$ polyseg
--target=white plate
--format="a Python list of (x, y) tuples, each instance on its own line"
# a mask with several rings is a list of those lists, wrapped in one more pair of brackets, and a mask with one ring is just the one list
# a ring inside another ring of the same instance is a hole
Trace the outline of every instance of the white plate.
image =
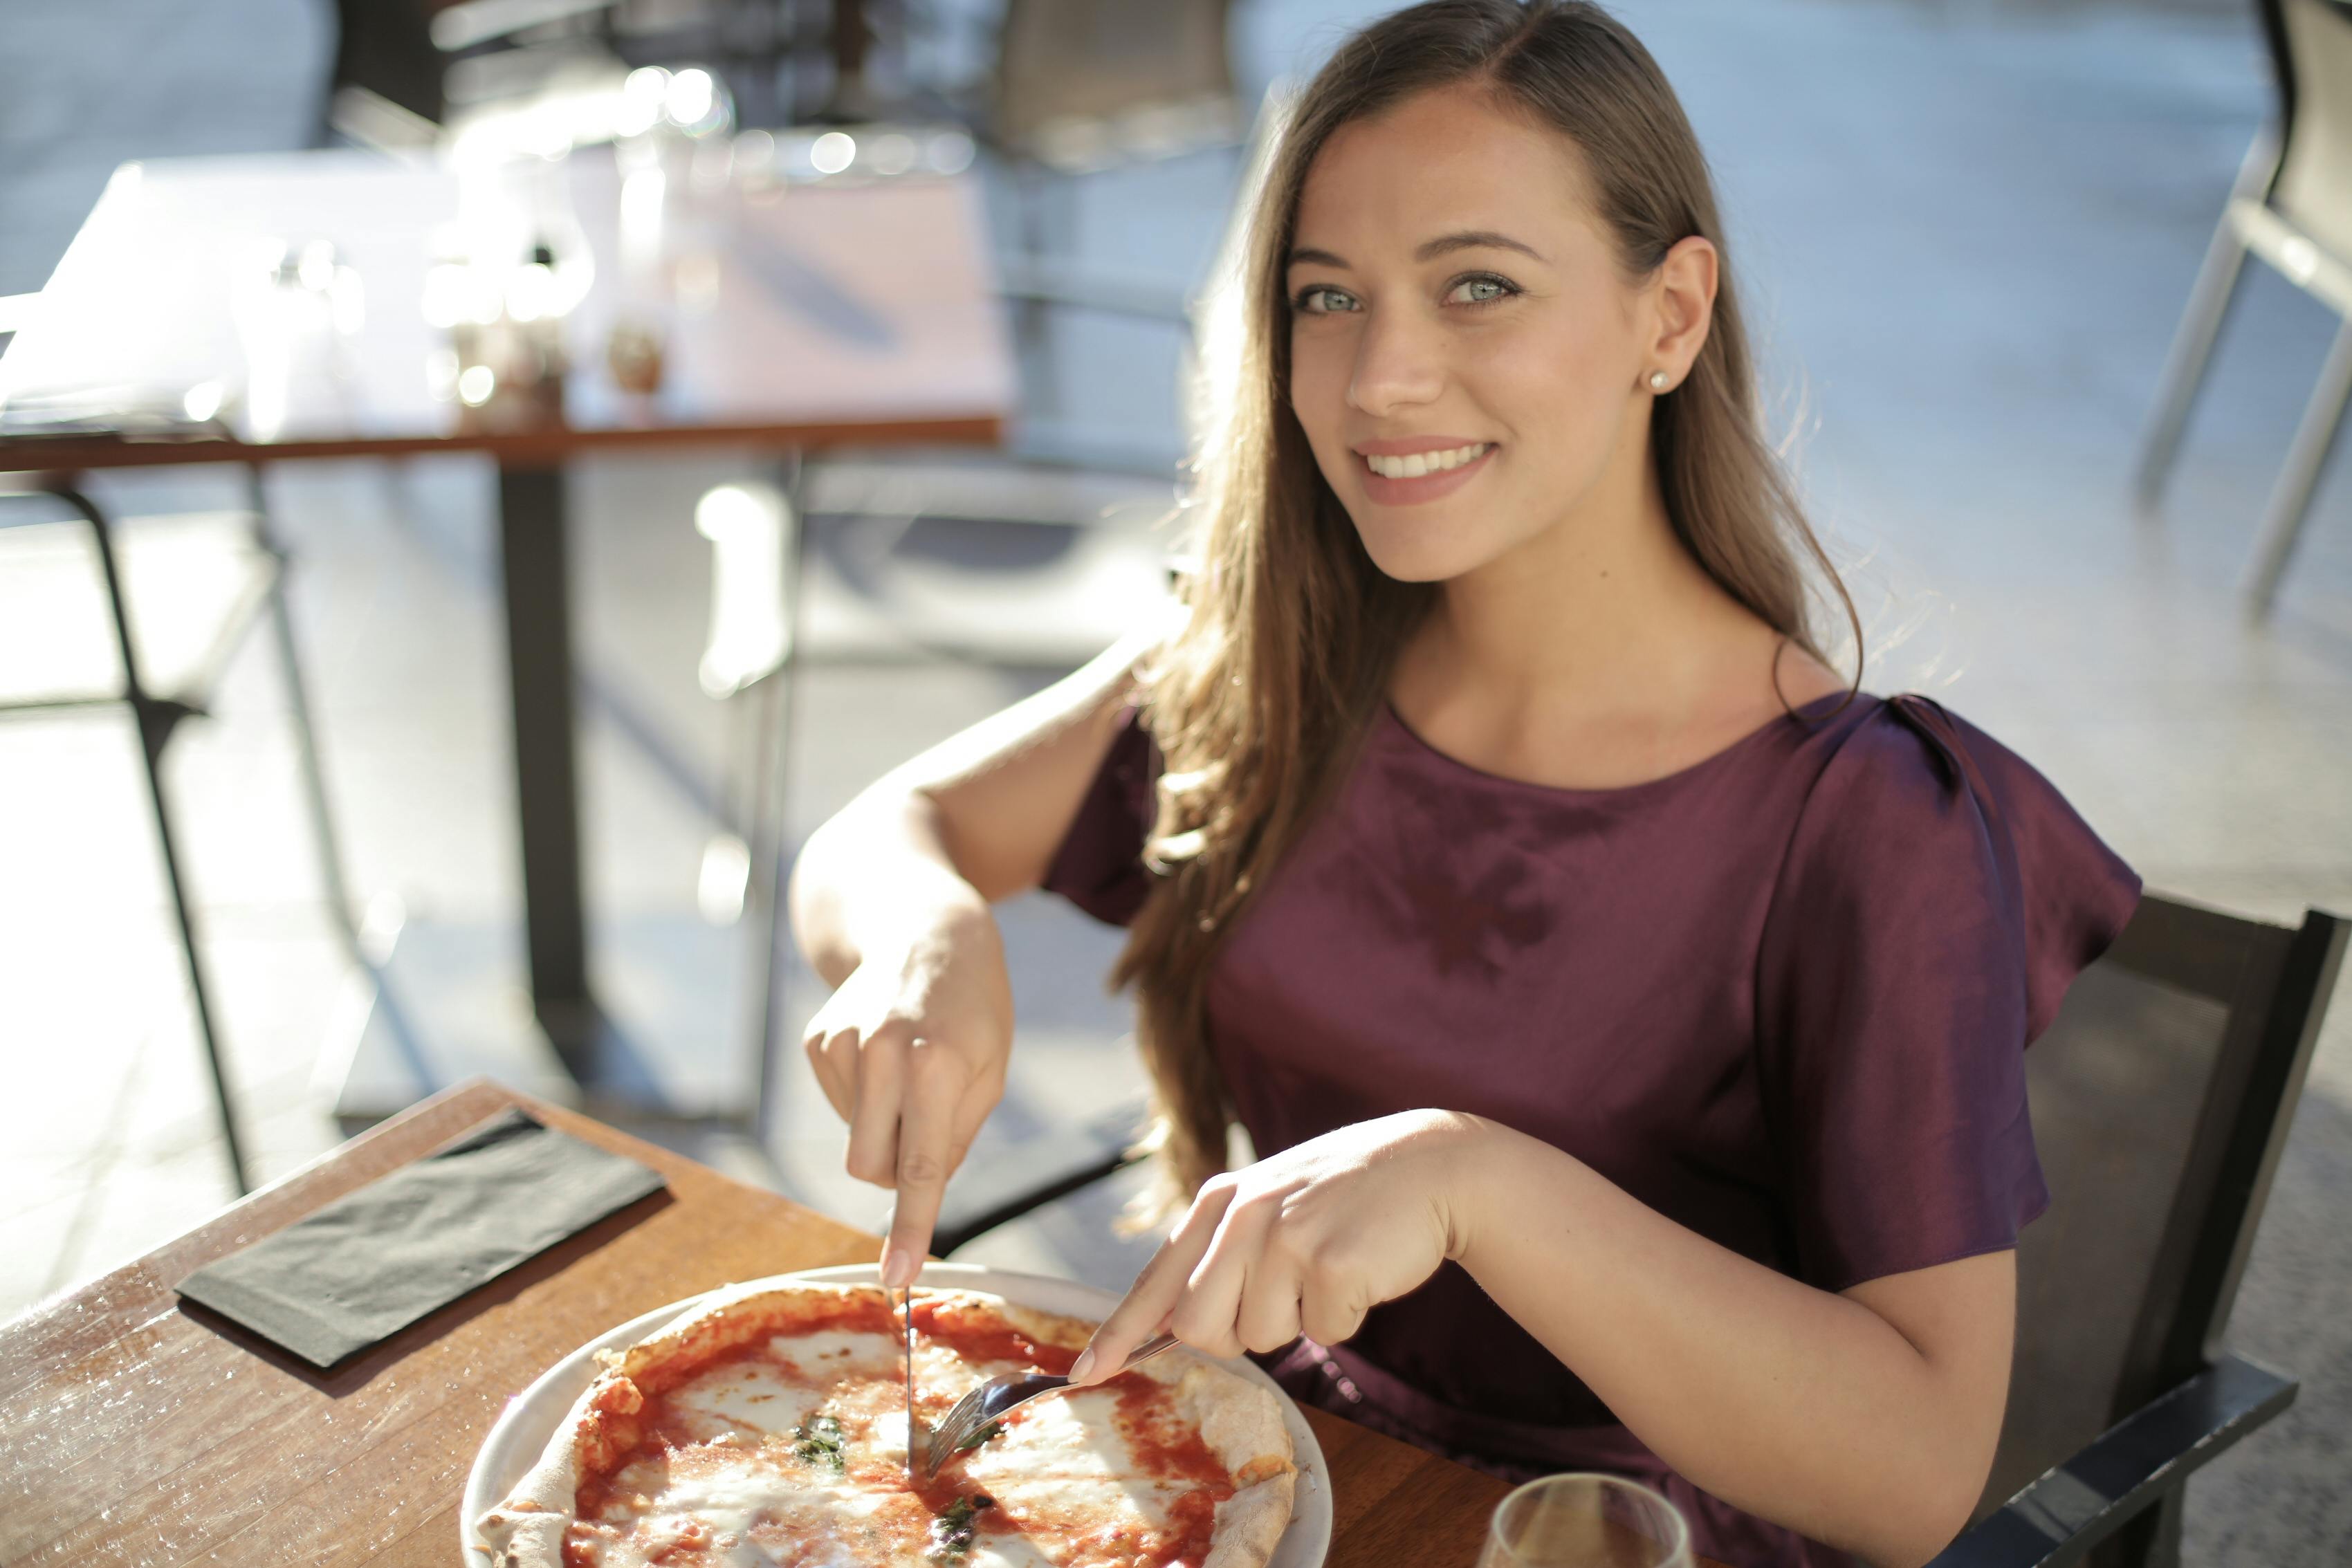
[[(596, 1351), (623, 1349), (678, 1318), (705, 1299), (698, 1295), (654, 1310), (604, 1334), (563, 1358), (508, 1405), (483, 1442), (467, 1480), (461, 1509), (460, 1531), (468, 1568), (478, 1568), (483, 1556), (473, 1521), (498, 1504), (537, 1460), (562, 1418), (597, 1374)], [(1289, 1397), (1255, 1364), (1239, 1358), (1219, 1364), (1276, 1394), (1299, 1473), (1292, 1519), (1270, 1560), (1268, 1568), (1321, 1568), (1328, 1552), (1333, 1519), (1327, 1463), (1312, 1430)], [(1046, 1312), (1098, 1322), (1117, 1305), (1118, 1295), (1071, 1281), (957, 1263), (927, 1264), (919, 1283), (989, 1293)], [(791, 1281), (878, 1283), (877, 1267), (871, 1264), (811, 1270), (756, 1282), (778, 1285)]]

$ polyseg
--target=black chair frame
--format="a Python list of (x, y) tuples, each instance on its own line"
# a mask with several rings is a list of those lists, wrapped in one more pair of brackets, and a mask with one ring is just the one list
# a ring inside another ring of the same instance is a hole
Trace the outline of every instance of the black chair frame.
[(2074, 1457), (2052, 1469), (1971, 1528), (1934, 1561), (1939, 1568), (2063, 1568), (2113, 1540), (2101, 1561), (2164, 1563), (2177, 1562), (2187, 1478), (2293, 1403), (2295, 1382), (2224, 1350), (2221, 1342), (2345, 952), (2352, 922), (2314, 910), (2298, 928), (2280, 927), (2150, 895), (2104, 962), (2226, 1006), (2230, 1019), (2201, 1117), (2128, 1352), (2114, 1425)]
[(223, 1048), (163, 767), (165, 748), (184, 720), (207, 715), (210, 695), (257, 618), (268, 614), (296, 730), (305, 793), (327, 894), (340, 934), (355, 958), (360, 953), (310, 716), (310, 707), (284, 591), (288, 557), (270, 527), (258, 468), (245, 471), (254, 544), (263, 562), (214, 635), (203, 659), (181, 690), (156, 691), (142, 672), (114, 521), (89, 495), (64, 476), (38, 476), (26, 488), (0, 491), (0, 501), (55, 501), (87, 524), (100, 566), (121, 668), (121, 690), (102, 695), (20, 699), (0, 704), (0, 716), (127, 706), (135, 722), (169, 895), (184, 955), (195, 1019), (208, 1069), (233, 1182), (240, 1197), (252, 1189), (252, 1174), (226, 1070)]

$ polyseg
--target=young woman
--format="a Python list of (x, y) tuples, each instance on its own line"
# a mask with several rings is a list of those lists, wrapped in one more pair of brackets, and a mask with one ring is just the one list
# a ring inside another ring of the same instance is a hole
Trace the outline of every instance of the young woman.
[[(1201, 556), (1181, 628), (1129, 645), (886, 777), (809, 842), (793, 878), (795, 929), (835, 994), (806, 1038), (819, 1080), (849, 1126), (848, 1168), (898, 1193), (884, 1276), (912, 1277), (950, 1175), (1003, 1087), (1013, 1020), (991, 901), (1042, 884), (1120, 923), (1181, 1220), (1082, 1364), (1084, 1382), (1164, 1324), (1210, 1354), (1260, 1353), (1297, 1395), (1506, 1475), (1612, 1469), (1660, 1485), (1691, 1519), (1700, 1552), (1734, 1563), (1925, 1561), (1969, 1517), (1997, 1444), (2011, 1349), (2016, 1232), (2046, 1203), (2024, 1102), (2021, 1050), (2132, 911), (2138, 883), (2026, 764), (1925, 699), (1864, 696), (1826, 664), (1809, 618), (1808, 574), (1843, 600), (1764, 442), (1706, 163), (1673, 93), (1641, 45), (1595, 5), (1441, 0), (1386, 17), (1350, 39), (1298, 99), (1252, 206), (1237, 329), (1198, 466)], [(1233, 1120), (1261, 1157), (1225, 1171)]]

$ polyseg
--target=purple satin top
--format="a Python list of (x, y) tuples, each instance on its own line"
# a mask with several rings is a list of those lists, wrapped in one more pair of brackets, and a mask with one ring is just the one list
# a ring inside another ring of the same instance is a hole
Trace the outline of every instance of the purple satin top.
[[(1346, 782), (1242, 916), (1213, 969), (1207, 1007), (1214, 1051), (1240, 1117), (1262, 1155), (1352, 1123), (1404, 1110), (1438, 1107), (1488, 1116), (1565, 1150), (1663, 1214), (1741, 1254), (1825, 1290), (2009, 1247), (2048, 1203), (2027, 1113), (2022, 1051), (2134, 910), (2140, 883), (2038, 772), (1925, 697), (1822, 699), (1675, 775), (1617, 789), (1554, 789), (1487, 775), (1432, 748), (1383, 706)], [(1416, 1443), (1513, 1478), (1580, 1468), (1630, 1473), (1662, 1487), (1691, 1520), (1701, 1554), (1736, 1564), (1843, 1563), (1843, 1556), (1733, 1509), (1669, 1472), (1576, 1376), (1450, 1263), (1417, 1291), (1379, 1307), (1345, 1346), (1298, 1345), (1270, 1360), (1291, 1392)], [(1104, 920), (1126, 923), (1151, 887), (1140, 857), (1160, 758), (1130, 716), (1056, 856), (1045, 884)]]

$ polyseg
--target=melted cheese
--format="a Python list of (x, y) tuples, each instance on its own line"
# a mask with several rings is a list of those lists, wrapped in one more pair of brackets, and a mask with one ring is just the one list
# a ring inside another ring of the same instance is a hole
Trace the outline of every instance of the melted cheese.
[(789, 1434), (816, 1412), (822, 1396), (782, 1367), (762, 1360), (723, 1366), (699, 1375), (669, 1393), (669, 1405), (696, 1438), (705, 1441), (730, 1432), (757, 1436)]
[(1113, 1478), (1042, 1476), (1006, 1479), (991, 1491), (1004, 1520), (1044, 1532), (1060, 1533), (1099, 1527), (1125, 1533), (1165, 1530), (1174, 1500), (1194, 1490), (1189, 1483), (1139, 1477)]
[(659, 1562), (673, 1568), (690, 1563), (727, 1564), (729, 1568), (760, 1568), (774, 1563), (809, 1568), (837, 1563), (846, 1567), (878, 1561), (864, 1534), (891, 1499), (862, 1485), (856, 1478), (803, 1464), (778, 1447), (749, 1450), (737, 1443), (674, 1450), (663, 1459), (635, 1460), (616, 1479), (644, 1502), (619, 1497), (604, 1511), (604, 1522), (616, 1527), (613, 1536), (586, 1542), (596, 1563), (626, 1568)]
[[(819, 1483), (803, 1469), (738, 1453), (710, 1465), (676, 1466), (648, 1508), (634, 1514), (614, 1536), (581, 1542), (607, 1568), (721, 1564), (728, 1568), (870, 1568), (878, 1564), (937, 1568), (929, 1553), (928, 1514), (910, 1497), (866, 1490), (852, 1477)], [(996, 1506), (979, 1516), (980, 1530), (965, 1562), (969, 1568), (1074, 1568), (1077, 1565), (1127, 1563), (1170, 1531), (1171, 1506), (1191, 1489), (1183, 1483), (1146, 1479), (1040, 1477), (1005, 1482), (990, 1490)]]
[(1113, 1417), (1118, 1401), (1115, 1393), (1098, 1386), (1036, 1400), (1007, 1418), (1003, 1434), (968, 1454), (962, 1462), (964, 1473), (982, 1485), (1001, 1478), (1025, 1478), (1045, 1473), (1096, 1477), (1116, 1477), (1138, 1473), (1139, 1464), (1127, 1447)]
[(772, 1359), (800, 1366), (816, 1382), (828, 1382), (849, 1372), (896, 1377), (901, 1359), (901, 1348), (895, 1339), (877, 1333), (825, 1329), (791, 1336), (779, 1336), (769, 1341), (768, 1353)]

